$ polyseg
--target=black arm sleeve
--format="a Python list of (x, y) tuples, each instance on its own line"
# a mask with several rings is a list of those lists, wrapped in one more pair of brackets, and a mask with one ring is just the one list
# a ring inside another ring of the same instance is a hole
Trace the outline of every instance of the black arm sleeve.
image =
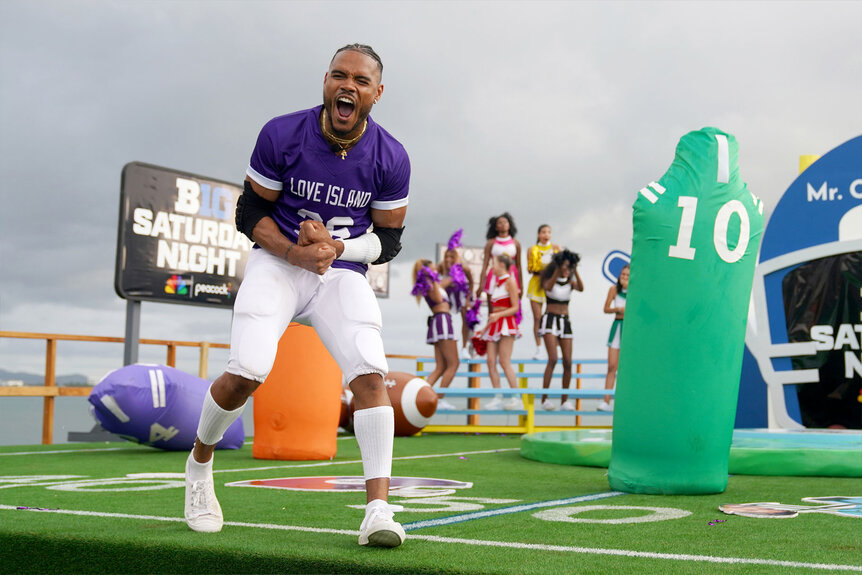
[(383, 228), (375, 227), (372, 233), (377, 235), (381, 244), (381, 253), (377, 260), (373, 261), (372, 264), (381, 264), (391, 261), (401, 251), (402, 247), (400, 240), (404, 227), (398, 228)]
[(267, 200), (255, 192), (248, 180), (245, 180), (243, 194), (238, 198), (235, 215), (236, 228), (254, 242), (252, 234), (254, 228), (260, 220), (266, 217), (271, 217), (274, 203)]

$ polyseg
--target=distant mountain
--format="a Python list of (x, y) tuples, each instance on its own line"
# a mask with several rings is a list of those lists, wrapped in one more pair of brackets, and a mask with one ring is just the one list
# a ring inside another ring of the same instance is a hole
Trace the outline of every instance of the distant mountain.
[[(44, 385), (44, 374), (35, 374), (24, 372), (10, 372), (0, 368), (0, 380), (6, 381), (11, 380), (22, 380), (25, 386), (40, 385)], [(57, 375), (55, 379), (58, 386), (87, 386), (88, 379), (86, 375), (80, 374), (71, 374), (67, 375)]]

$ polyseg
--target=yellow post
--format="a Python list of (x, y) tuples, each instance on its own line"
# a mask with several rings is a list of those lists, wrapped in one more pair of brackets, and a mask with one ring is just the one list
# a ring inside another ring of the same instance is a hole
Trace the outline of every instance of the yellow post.
[[(479, 397), (470, 397), (468, 400), (468, 409), (473, 410), (478, 410), (480, 407)], [(481, 381), (480, 377), (470, 377), (468, 381), (469, 388), (479, 388), (481, 385)], [(468, 417), (468, 425), (475, 426), (479, 425), (479, 414), (470, 414)], [(471, 363), (469, 366), (469, 372), (480, 372), (480, 364), (476, 363)]]
[[(42, 443), (47, 445), (53, 443), (53, 433), (54, 417), (55, 397), (52, 395), (44, 397), (43, 404), (43, 424)], [(46, 354), (45, 387), (56, 387), (55, 371), (56, 349), (56, 339), (47, 338), (46, 341)]]
[(176, 367), (176, 344), (172, 342), (167, 344), (167, 352), (166, 365), (172, 367)]
[[(527, 395), (523, 394), (521, 395), (523, 406), (528, 410), (527, 416), (519, 416), (519, 425), (523, 427), (527, 427), (532, 414), (533, 403)], [(528, 388), (528, 379), (525, 377), (518, 377), (518, 384), (519, 388)], [(518, 363), (518, 373), (523, 375), (524, 369), (524, 363)]]
[(210, 344), (209, 342), (204, 341), (200, 343), (199, 377), (207, 380), (208, 366), (208, 355)]
[[(579, 396), (576, 400), (576, 410), (579, 411), (581, 410), (581, 399)], [(582, 364), (577, 362), (576, 367), (576, 372), (579, 376), (582, 371)], [(577, 376), (576, 381), (576, 389), (581, 390), (581, 378)], [(578, 427), (581, 425), (581, 415), (576, 415), (575, 425)]]

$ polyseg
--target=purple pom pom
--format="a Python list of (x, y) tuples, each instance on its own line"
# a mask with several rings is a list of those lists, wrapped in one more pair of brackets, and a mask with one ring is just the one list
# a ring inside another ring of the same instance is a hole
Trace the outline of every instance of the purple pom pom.
[(411, 295), (416, 296), (426, 296), (432, 288), (434, 283), (439, 281), (439, 276), (434, 270), (424, 265), (418, 272), (416, 282), (411, 291)]
[(452, 283), (451, 286), (457, 291), (467, 294), (469, 290), (469, 286), (468, 281), (461, 265), (457, 263), (452, 265), (449, 271), (449, 275)]
[(481, 306), (481, 301), (477, 299), (472, 307), (468, 309), (465, 315), (465, 318), (468, 326), (471, 330), (480, 323), (480, 319), (479, 314)]
[(447, 245), (448, 250), (453, 250), (461, 246), (461, 239), (463, 230), (462, 228), (455, 231), (450, 238)]

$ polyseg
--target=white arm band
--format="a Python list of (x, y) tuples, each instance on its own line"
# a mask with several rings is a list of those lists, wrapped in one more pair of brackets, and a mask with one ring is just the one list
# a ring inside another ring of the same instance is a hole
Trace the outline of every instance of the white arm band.
[(341, 240), (344, 246), (343, 253), (336, 259), (347, 261), (357, 262), (367, 264), (376, 261), (380, 256), (382, 249), (380, 240), (377, 234), (373, 233), (367, 233), (358, 237), (345, 240)]

